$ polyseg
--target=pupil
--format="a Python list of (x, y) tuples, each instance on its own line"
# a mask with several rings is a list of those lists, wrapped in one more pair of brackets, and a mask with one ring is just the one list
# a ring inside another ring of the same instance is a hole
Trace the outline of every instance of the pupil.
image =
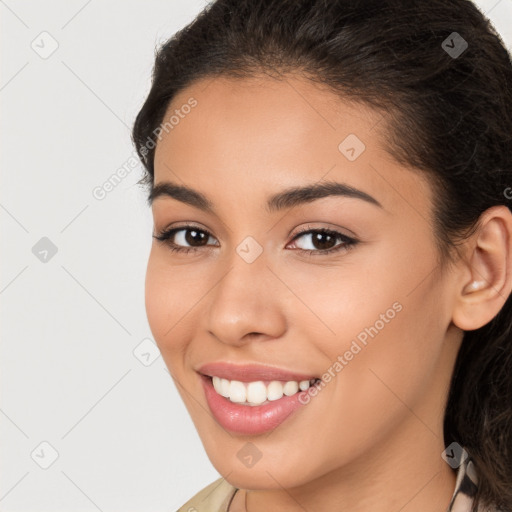
[[(318, 233), (313, 237), (315, 247), (321, 250), (328, 249), (332, 248), (332, 244), (329, 244), (329, 242), (333, 242), (334, 238), (332, 235), (325, 233)], [(324, 243), (322, 243), (321, 238), (324, 237), (329, 240), (327, 241), (327, 245), (326, 245), (324, 240)], [(317, 246), (316, 243), (319, 243), (320, 247)]]
[(186, 235), (185, 237), (188, 244), (192, 245), (196, 242), (200, 242), (202, 240), (206, 240), (207, 242), (206, 235), (206, 234), (200, 231), (196, 230), (187, 230)]

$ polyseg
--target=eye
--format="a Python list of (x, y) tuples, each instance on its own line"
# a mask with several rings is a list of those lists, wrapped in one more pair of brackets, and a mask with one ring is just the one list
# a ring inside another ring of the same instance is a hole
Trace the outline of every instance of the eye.
[[(208, 244), (209, 239), (214, 237), (207, 231), (191, 225), (186, 225), (165, 230), (157, 235), (153, 235), (154, 238), (168, 245), (171, 251), (181, 252), (185, 253), (194, 252), (200, 249)], [(183, 243), (191, 244), (193, 247), (182, 247)]]
[[(337, 231), (324, 228), (312, 228), (309, 226), (302, 230), (293, 238), (292, 243), (302, 238), (309, 239), (309, 248), (302, 248), (294, 249), (302, 254), (313, 255), (317, 255), (328, 254), (344, 250), (348, 250), (359, 242)], [(171, 251), (175, 252), (186, 253), (195, 252), (207, 247), (210, 239), (216, 240), (209, 231), (191, 225), (186, 225), (165, 230), (152, 237), (167, 245)], [(184, 246), (184, 244), (189, 244), (189, 246)]]
[[(357, 244), (357, 240), (349, 237), (337, 231), (324, 228), (311, 228), (308, 226), (293, 238), (292, 242), (302, 238), (308, 240), (308, 243), (304, 244), (308, 248), (299, 248), (298, 251), (303, 254), (314, 255), (328, 254), (344, 250), (348, 250)], [(342, 243), (336, 244), (337, 240)]]

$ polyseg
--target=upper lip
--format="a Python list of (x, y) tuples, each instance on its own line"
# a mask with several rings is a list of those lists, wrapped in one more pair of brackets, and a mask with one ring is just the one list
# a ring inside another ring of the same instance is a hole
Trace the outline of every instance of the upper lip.
[(259, 364), (236, 364), (225, 362), (213, 362), (204, 364), (198, 368), (198, 372), (208, 376), (215, 376), (230, 380), (235, 380), (243, 382), (249, 382), (262, 380), (297, 381), (301, 381), (315, 379), (315, 375), (301, 373), (271, 366), (267, 366)]

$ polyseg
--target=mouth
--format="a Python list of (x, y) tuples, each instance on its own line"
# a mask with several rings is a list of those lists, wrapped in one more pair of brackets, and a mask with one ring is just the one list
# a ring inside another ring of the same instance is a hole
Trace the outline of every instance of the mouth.
[(312, 401), (318, 400), (317, 393), (312, 394), (312, 389), (319, 385), (321, 381), (317, 378), (299, 381), (237, 381), (199, 373), (205, 395), (206, 401), (213, 417), (222, 428), (232, 433), (253, 436), (268, 432), (276, 428), (300, 409), (305, 410), (305, 405)]

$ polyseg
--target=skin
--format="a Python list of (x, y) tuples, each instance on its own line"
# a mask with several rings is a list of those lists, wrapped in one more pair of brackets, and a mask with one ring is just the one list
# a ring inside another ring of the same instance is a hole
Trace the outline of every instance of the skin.
[[(168, 180), (194, 188), (208, 197), (217, 213), (207, 213), (167, 196), (153, 201), (154, 234), (188, 221), (214, 236), (194, 254), (173, 253), (165, 244), (154, 239), (148, 262), (146, 281), (146, 310), (152, 333), (215, 469), (239, 490), (229, 511), (247, 510), (386, 512), (445, 512), (453, 493), (456, 474), (440, 456), (445, 448), (442, 434), (444, 409), (455, 359), (465, 330), (477, 329), (498, 314), (511, 290), (512, 220), (507, 207), (494, 207), (483, 214), (481, 227), (463, 247), (464, 260), (446, 269), (438, 265), (431, 217), (432, 191), (422, 175), (398, 164), (387, 152), (382, 139), (386, 124), (375, 110), (341, 99), (296, 75), (278, 82), (268, 77), (240, 81), (224, 78), (197, 81), (174, 97), (166, 118), (192, 96), (199, 104), (158, 142), (155, 157), (155, 184)], [(371, 326), (398, 300), (403, 309), (307, 404), (270, 433), (250, 437), (227, 432), (211, 416), (196, 369), (207, 362), (261, 363), (321, 376), (365, 328)], [(324, 180), (345, 182), (371, 195), (383, 205), (382, 209), (356, 198), (333, 196), (269, 214), (264, 207), (268, 196), (289, 187), (315, 183)], [(296, 249), (319, 250), (308, 234), (293, 241), (298, 229), (308, 227), (333, 229), (360, 241), (350, 249), (324, 255), (301, 255)], [(354, 162), (349, 161), (337, 148), (348, 134), (356, 134), (367, 148)], [(261, 245), (263, 253), (250, 265), (236, 253), (236, 247), (249, 235)], [(240, 462), (236, 453), (250, 441), (263, 457), (250, 469)], [(485, 280), (485, 286), (478, 291), (467, 291), (472, 280)], [(182, 230), (174, 241), (188, 248)]]

